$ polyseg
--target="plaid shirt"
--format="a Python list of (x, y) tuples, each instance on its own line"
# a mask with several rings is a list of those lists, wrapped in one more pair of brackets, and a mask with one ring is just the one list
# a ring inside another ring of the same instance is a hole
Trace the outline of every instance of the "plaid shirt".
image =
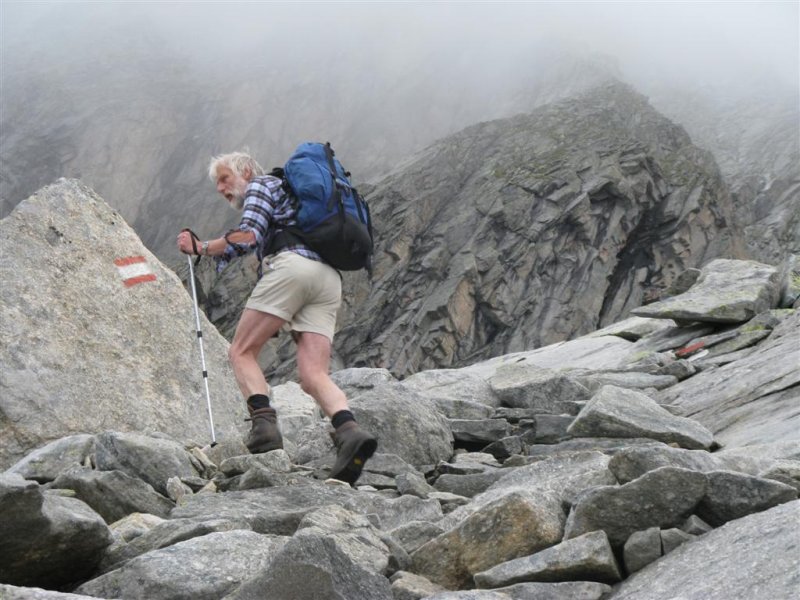
[[(296, 209), (282, 187), (280, 179), (270, 176), (253, 177), (246, 190), (242, 216), (238, 230), (255, 234), (255, 244), (239, 244), (229, 243), (221, 256), (215, 257), (217, 273), (223, 270), (233, 259), (256, 251), (259, 262), (263, 259), (265, 250), (269, 245), (275, 233), (284, 227), (296, 225)], [(304, 245), (292, 245), (282, 248), (280, 252), (294, 252), (311, 260), (323, 261), (319, 255)], [(261, 270), (259, 265), (259, 276)]]

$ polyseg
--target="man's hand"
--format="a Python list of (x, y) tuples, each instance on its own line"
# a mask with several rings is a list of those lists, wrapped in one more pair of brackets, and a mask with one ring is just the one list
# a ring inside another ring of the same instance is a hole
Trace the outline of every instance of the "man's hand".
[(179, 251), (185, 254), (195, 255), (194, 247), (192, 243), (192, 234), (188, 231), (182, 231), (177, 238), (177, 246)]

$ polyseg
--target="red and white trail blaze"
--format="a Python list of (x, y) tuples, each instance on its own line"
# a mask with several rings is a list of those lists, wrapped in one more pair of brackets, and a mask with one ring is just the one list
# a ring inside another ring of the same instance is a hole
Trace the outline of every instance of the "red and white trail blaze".
[(141, 283), (148, 282), (156, 280), (156, 275), (151, 271), (149, 266), (143, 256), (133, 256), (131, 257), (117, 258), (114, 262), (126, 287), (131, 287)]

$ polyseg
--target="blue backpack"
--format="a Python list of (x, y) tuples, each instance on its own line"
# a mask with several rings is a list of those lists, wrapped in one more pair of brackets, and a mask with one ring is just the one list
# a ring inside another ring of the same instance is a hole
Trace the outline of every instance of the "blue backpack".
[(349, 174), (334, 156), (334, 152), (329, 143), (302, 143), (293, 153), (282, 169), (275, 169), (272, 174), (283, 179), (284, 188), (293, 199), (297, 210), (295, 226), (286, 228), (276, 233), (268, 250), (273, 253), (281, 248), (300, 242), (319, 254), (326, 263), (339, 270), (354, 271), (364, 268), (370, 271), (373, 248), (373, 234), (368, 205), (360, 196), (349, 180)]

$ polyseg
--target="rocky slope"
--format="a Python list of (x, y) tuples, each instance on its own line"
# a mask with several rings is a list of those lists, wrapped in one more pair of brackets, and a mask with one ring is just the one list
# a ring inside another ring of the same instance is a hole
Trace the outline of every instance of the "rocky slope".
[[(800, 530), (800, 422), (796, 340), (800, 332), (800, 288), (772, 266), (746, 261), (716, 260), (704, 265), (695, 284), (681, 294), (636, 310), (643, 313), (571, 341), (494, 358), (461, 369), (422, 371), (399, 382), (386, 369), (348, 369), (334, 374), (362, 425), (374, 431), (381, 443), (356, 488), (324, 480), (334, 457), (327, 429), (312, 400), (292, 382), (274, 388), (286, 448), (261, 455), (248, 455), (237, 434), (225, 434), (214, 447), (162, 434), (119, 431), (112, 415), (99, 427), (88, 414), (83, 435), (70, 435), (33, 450), (0, 475), (0, 512), (11, 517), (0, 520), (0, 593), (7, 599), (160, 598), (415, 600), (620, 599), (624, 598), (742, 600), (758, 597), (790, 598), (796, 588), (796, 543)], [(119, 359), (99, 350), (97, 363), (112, 365)]]

